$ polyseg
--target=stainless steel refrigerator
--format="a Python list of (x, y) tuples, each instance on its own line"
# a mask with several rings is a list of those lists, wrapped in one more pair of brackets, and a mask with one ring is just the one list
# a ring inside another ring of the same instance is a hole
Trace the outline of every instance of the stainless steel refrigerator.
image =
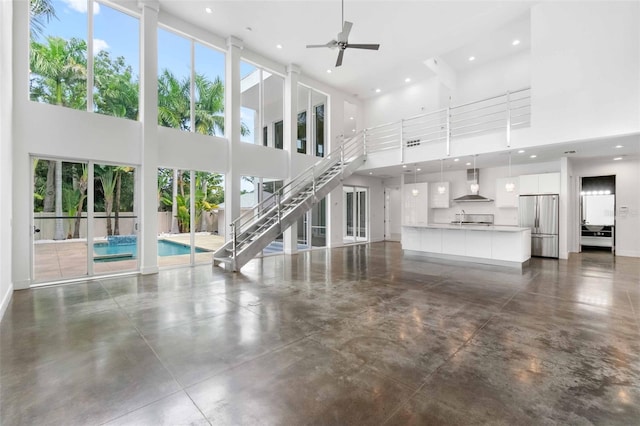
[(558, 258), (559, 252), (558, 224), (559, 222), (559, 195), (524, 195), (519, 197), (519, 225), (522, 227), (527, 227), (531, 228), (531, 252), (532, 256)]

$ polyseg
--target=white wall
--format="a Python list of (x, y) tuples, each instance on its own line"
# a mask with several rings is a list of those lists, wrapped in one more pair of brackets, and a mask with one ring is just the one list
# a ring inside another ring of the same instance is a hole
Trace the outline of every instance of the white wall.
[(576, 140), (636, 132), (640, 130), (640, 65), (639, 61), (640, 41), (640, 21), (639, 16), (640, 2), (541, 2), (532, 8), (531, 39), (532, 117), (537, 137), (550, 141)]
[[(612, 175), (616, 175), (616, 226), (615, 230), (616, 248), (616, 256), (627, 256), (640, 257), (640, 238), (638, 238), (640, 227), (640, 160), (633, 160), (610, 161), (596, 160), (573, 160), (573, 172), (577, 179), (581, 179), (582, 177)], [(577, 229), (579, 223), (575, 218), (569, 225)], [(622, 207), (627, 207), (627, 214), (621, 214)]]
[(494, 96), (531, 86), (531, 58), (529, 50), (525, 50), (483, 65), (479, 67), (469, 69), (457, 75), (457, 87), (451, 93), (451, 102), (452, 106), (458, 105)]
[(13, 3), (2, 1), (0, 5), (0, 192), (2, 200), (2, 207), (0, 211), (0, 319), (1, 319), (10, 300), (13, 289), (13, 285), (11, 273), (12, 253), (12, 184), (12, 146), (13, 142), (12, 123), (12, 86), (13, 82), (12, 67), (12, 19)]

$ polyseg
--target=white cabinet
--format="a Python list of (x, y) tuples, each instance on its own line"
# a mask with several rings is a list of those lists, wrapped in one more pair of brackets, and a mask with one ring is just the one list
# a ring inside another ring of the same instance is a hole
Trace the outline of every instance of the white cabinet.
[(458, 255), (462, 256), (466, 255), (466, 231), (463, 227), (459, 229), (442, 229), (442, 254)]
[[(496, 184), (496, 194), (495, 203), (496, 207), (501, 208), (517, 208), (519, 205), (519, 181), (518, 177), (514, 177), (510, 178), (501, 178), (497, 179)], [(514, 189), (511, 193), (506, 190), (506, 183), (514, 183)]]
[(467, 230), (466, 233), (466, 248), (465, 255), (470, 257), (485, 258), (492, 258), (492, 252), (491, 248), (492, 244), (492, 232)]
[(546, 174), (526, 175), (519, 176), (519, 194), (522, 195), (549, 194), (560, 194), (560, 173), (544, 173)]
[(416, 228), (408, 227), (403, 227), (402, 232), (402, 249), (407, 250), (417, 251), (421, 250), (421, 236), (420, 229)]
[[(431, 194), (430, 203), (429, 208), (450, 208), (450, 197), (449, 182), (438, 182), (430, 185), (431, 189), (430, 188)], [(438, 187), (445, 187), (445, 191), (442, 195), (438, 191)]]
[(427, 252), (440, 253), (442, 250), (442, 229), (424, 228), (420, 231), (422, 232), (421, 241), (421, 251)]
[(560, 173), (547, 173), (538, 175), (539, 177), (539, 187), (538, 189), (540, 194), (560, 194)]
[(403, 219), (402, 225), (426, 225), (428, 222), (428, 214), (429, 188), (428, 183), (419, 183), (415, 184), (405, 184), (403, 187), (403, 211), (402, 213)]

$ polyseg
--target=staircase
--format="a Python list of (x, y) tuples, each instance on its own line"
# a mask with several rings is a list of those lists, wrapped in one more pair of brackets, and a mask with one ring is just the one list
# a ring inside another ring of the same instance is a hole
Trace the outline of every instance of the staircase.
[(351, 138), (344, 141), (339, 148), (299, 175), (273, 194), (243, 214), (230, 225), (232, 238), (212, 255), (214, 265), (224, 265), (226, 270), (238, 271), (289, 227), (340, 184), (342, 180), (348, 177), (365, 162), (364, 141), (364, 133), (360, 132)]

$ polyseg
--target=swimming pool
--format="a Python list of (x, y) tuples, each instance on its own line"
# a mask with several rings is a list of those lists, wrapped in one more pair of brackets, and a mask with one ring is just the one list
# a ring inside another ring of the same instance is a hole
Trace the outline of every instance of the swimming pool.
[[(137, 258), (137, 246), (136, 242), (130, 242), (114, 244), (105, 242), (106, 243), (98, 243), (94, 244), (94, 251), (95, 255), (94, 260), (100, 262)], [(190, 247), (186, 245), (166, 240), (158, 240), (158, 256), (169, 256), (190, 254)], [(195, 252), (198, 253), (209, 252), (206, 250), (196, 247)]]

